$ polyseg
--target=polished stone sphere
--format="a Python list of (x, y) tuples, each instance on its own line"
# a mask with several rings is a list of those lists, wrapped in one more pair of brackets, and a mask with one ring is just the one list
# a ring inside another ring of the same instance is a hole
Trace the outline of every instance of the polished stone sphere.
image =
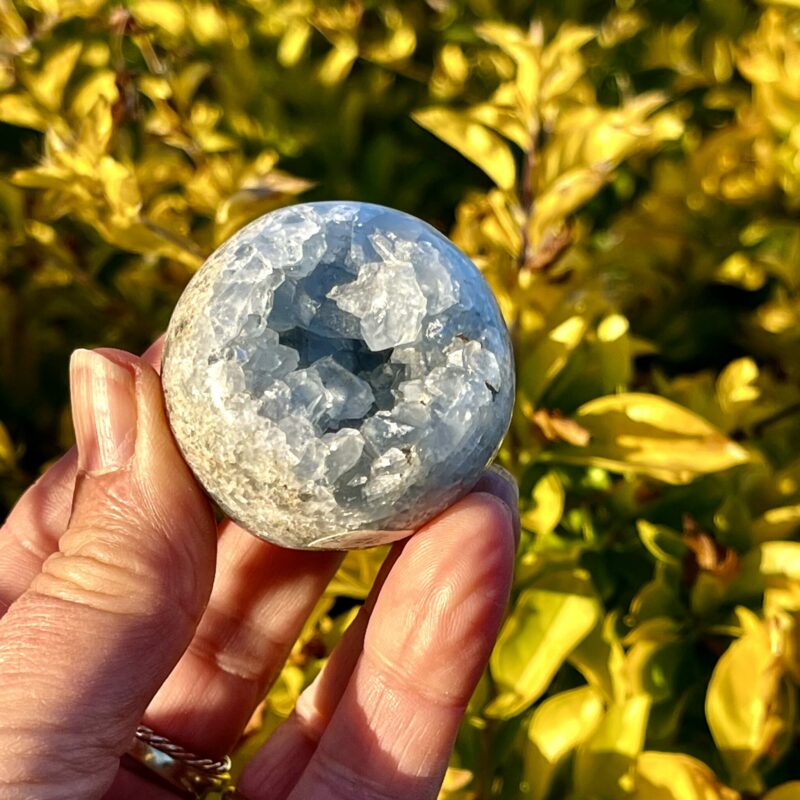
[(170, 424), (181, 450), (197, 478), (226, 514), (256, 535), (286, 547), (324, 549), (363, 547), (403, 538), (466, 493), (495, 454), (509, 423), (514, 395), (513, 359), (508, 333), (491, 290), (473, 263), (443, 235), (413, 216), (380, 206), (349, 201), (299, 204), (267, 214), (242, 229), (213, 253), (187, 286), (176, 307), (167, 332), (162, 372)]

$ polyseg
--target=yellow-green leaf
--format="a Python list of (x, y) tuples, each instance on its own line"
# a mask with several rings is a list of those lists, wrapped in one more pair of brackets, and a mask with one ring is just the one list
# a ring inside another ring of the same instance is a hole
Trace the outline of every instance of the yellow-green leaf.
[(28, 94), (5, 94), (0, 97), (0, 121), (13, 125), (37, 130), (44, 131), (48, 124), (47, 115), (34, 103)]
[(524, 758), (525, 781), (529, 788), (528, 800), (543, 800), (547, 797), (556, 772), (570, 754), (593, 733), (600, 721), (604, 708), (602, 695), (595, 687), (584, 686), (557, 694), (544, 701), (533, 713), (528, 727)]
[(464, 792), (473, 781), (474, 775), (471, 770), (449, 766), (445, 774), (443, 782), (437, 800), (467, 800), (474, 795), (470, 792)]
[(635, 695), (622, 702), (610, 706), (598, 728), (589, 739), (578, 748), (574, 764), (574, 784), (576, 796), (584, 798), (602, 798), (606, 800), (629, 800), (631, 791), (634, 787), (636, 760), (644, 744), (651, 702), (647, 695)]
[[(800, 781), (791, 781), (769, 791), (763, 796), (763, 800), (796, 800), (800, 795)], [(800, 1), (797, 6), (800, 7)]]
[(651, 524), (645, 520), (639, 520), (636, 524), (640, 539), (646, 548), (656, 560), (670, 564), (679, 565), (683, 557), (687, 553), (688, 549), (679, 535), (665, 526)]
[(184, 33), (186, 26), (187, 7), (176, 0), (132, 0), (130, 7), (137, 21), (147, 26), (157, 26), (173, 36), (178, 37)]
[(520, 388), (526, 400), (533, 405), (537, 404), (548, 388), (568, 363), (570, 357), (585, 336), (589, 323), (582, 315), (573, 315), (560, 322), (542, 338), (533, 345), (522, 363), (520, 371)]
[(6, 467), (13, 466), (15, 456), (13, 444), (7, 431), (3, 424), (0, 422), (0, 467)]
[(593, 465), (616, 471), (646, 475), (673, 484), (687, 483), (700, 475), (722, 471), (747, 462), (750, 454), (696, 414), (660, 396), (637, 393), (628, 393), (594, 399), (580, 408), (573, 419), (592, 435), (589, 444), (580, 448), (571, 448), (563, 445), (549, 453), (552, 458), (572, 463)]
[(40, 71), (33, 75), (26, 76), (25, 81), (32, 96), (45, 108), (51, 111), (56, 111), (61, 107), (64, 90), (76, 65), (82, 49), (82, 43), (73, 41), (61, 46), (48, 57)]
[(326, 86), (332, 86), (339, 83), (347, 77), (358, 55), (358, 47), (355, 41), (343, 36), (330, 51), (321, 64), (318, 71), (319, 81)]
[(800, 504), (786, 506), (769, 509), (753, 522), (752, 527), (753, 534), (758, 541), (762, 542), (785, 539), (794, 534), (800, 527)]
[(531, 241), (535, 244), (540, 244), (548, 232), (562, 224), (564, 220), (576, 211), (596, 194), (610, 178), (610, 171), (604, 168), (576, 167), (558, 176), (538, 197), (530, 228)]
[(501, 189), (510, 190), (514, 187), (516, 169), (514, 159), (508, 144), (496, 134), (463, 113), (442, 107), (431, 107), (413, 112), (412, 118), (420, 125), (453, 147), (462, 155), (474, 163), (488, 175)]
[(530, 503), (522, 515), (521, 520), (523, 527), (539, 535), (546, 535), (555, 529), (563, 514), (565, 498), (564, 488), (555, 472), (547, 472), (535, 485), (531, 494)]
[(598, 622), (591, 632), (577, 645), (568, 658), (568, 662), (580, 672), (588, 683), (600, 691), (608, 701), (619, 701), (626, 694), (628, 687), (625, 672), (625, 654), (615, 628), (617, 616), (613, 611)]
[(72, 97), (71, 106), (71, 111), (76, 119), (82, 119), (88, 115), (92, 109), (99, 101), (108, 103), (109, 108), (118, 100), (119, 94), (116, 82), (116, 75), (112, 69), (102, 69), (94, 72), (76, 89)]
[(486, 713), (491, 716), (505, 718), (515, 716), (541, 696), (558, 670), (572, 651), (594, 627), (601, 615), (601, 607), (588, 575), (581, 570), (544, 574), (522, 592), (510, 616), (503, 627), (491, 659), (492, 675), (499, 688), (499, 695), (487, 706)]
[(277, 54), (278, 60), (282, 66), (289, 68), (297, 64), (305, 54), (312, 31), (311, 27), (305, 19), (297, 17), (293, 19), (281, 38)]
[(719, 660), (713, 672), (707, 691), (705, 708), (708, 724), (715, 742), (737, 786), (744, 789), (757, 790), (763, 788), (754, 768), (760, 758), (773, 748), (788, 724), (781, 714), (782, 686), (784, 671), (778, 639), (770, 634), (770, 626), (766, 622), (749, 630), (739, 639), (732, 643)]
[(630, 800), (740, 800), (740, 793), (722, 784), (719, 779), (707, 765), (692, 756), (676, 753), (647, 751), (640, 754), (637, 762), (636, 779), (636, 791)]

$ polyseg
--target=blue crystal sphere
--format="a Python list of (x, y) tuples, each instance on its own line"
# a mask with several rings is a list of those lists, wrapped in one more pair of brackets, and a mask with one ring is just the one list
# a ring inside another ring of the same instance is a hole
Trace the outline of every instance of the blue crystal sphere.
[(214, 252), (193, 278), (177, 304), (167, 331), (162, 376), (170, 423), (181, 450), (197, 478), (225, 513), (251, 532), (285, 547), (322, 549), (364, 547), (404, 537), (469, 491), (493, 457), (509, 424), (514, 394), (513, 358), (508, 333), (493, 294), (475, 265), (449, 240), (425, 222), (399, 211), (362, 202), (322, 202), (296, 205), (267, 214), (246, 226)]

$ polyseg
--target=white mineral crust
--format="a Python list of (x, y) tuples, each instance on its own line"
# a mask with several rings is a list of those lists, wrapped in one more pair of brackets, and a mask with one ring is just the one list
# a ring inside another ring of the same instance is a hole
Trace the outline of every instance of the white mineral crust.
[(491, 291), (471, 261), (438, 231), (414, 217), (380, 206), (348, 202), (300, 204), (273, 212), (246, 226), (212, 254), (182, 295), (168, 328), (162, 374), (170, 421), (176, 440), (197, 477), (224, 512), (253, 533), (281, 545), (300, 548), (352, 548), (403, 538), (468, 491), (496, 452), (510, 419), (514, 392), (513, 360), (507, 331)]

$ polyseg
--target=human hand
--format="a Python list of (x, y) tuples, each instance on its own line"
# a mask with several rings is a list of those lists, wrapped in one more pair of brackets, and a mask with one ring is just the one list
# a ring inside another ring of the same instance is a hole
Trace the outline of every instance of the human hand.
[[(166, 421), (157, 367), (161, 353), (157, 346), (141, 359), (118, 350), (78, 351), (71, 362), (72, 403), (77, 449), (60, 460), (23, 496), (0, 532), (0, 796), (5, 800), (92, 800), (174, 800), (177, 794), (119, 765), (141, 721), (195, 753), (217, 759), (235, 746), (252, 712), (278, 674), (304, 622), (338, 566), (341, 553), (288, 551), (257, 539), (227, 520), (217, 527), (209, 505), (174, 444)], [(238, 789), (249, 800), (436, 798), (465, 706), (482, 672), (502, 619), (510, 586), (517, 518), (514, 484), (489, 471), (474, 492), (392, 550), (369, 597), (316, 681), (301, 695), (295, 711), (247, 766)]]

